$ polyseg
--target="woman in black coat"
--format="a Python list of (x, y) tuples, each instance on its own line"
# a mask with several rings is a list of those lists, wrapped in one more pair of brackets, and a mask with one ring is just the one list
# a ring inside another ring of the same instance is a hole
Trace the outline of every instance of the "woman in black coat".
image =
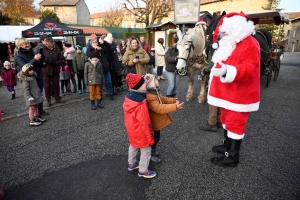
[[(42, 58), (42, 54), (38, 53), (39, 54), (34, 55), (33, 51), (31, 50), (29, 42), (24, 38), (20, 38), (17, 43), (18, 51), (16, 58), (16, 64), (22, 68), (25, 64), (29, 63), (33, 65), (34, 73), (35, 71), (37, 75), (36, 80), (41, 91), (43, 91), (44, 85), (44, 79), (42, 70), (43, 66)], [(40, 103), (38, 106), (39, 115), (49, 115), (49, 113), (43, 110), (43, 103)]]

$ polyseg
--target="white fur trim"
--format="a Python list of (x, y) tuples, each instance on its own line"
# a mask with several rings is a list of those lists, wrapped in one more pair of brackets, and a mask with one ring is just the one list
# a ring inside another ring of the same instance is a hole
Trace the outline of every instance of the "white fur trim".
[(241, 134), (237, 134), (232, 132), (228, 130), (227, 131), (227, 136), (232, 139), (236, 140), (240, 140), (244, 138), (244, 132), (241, 136)]
[(207, 96), (208, 102), (208, 103), (215, 106), (224, 108), (230, 110), (238, 112), (251, 112), (256, 111), (260, 108), (259, 107), (260, 102), (258, 102), (250, 104), (243, 104), (233, 103), (223, 99), (217, 98), (209, 95)]
[(229, 18), (225, 17), (222, 24), (219, 28), (219, 32), (224, 34), (224, 35), (219, 41), (218, 49), (215, 51), (212, 57), (212, 61), (215, 63), (217, 62), (226, 61), (235, 49), (236, 48), (236, 44), (244, 40), (244, 39), (252, 34), (255, 34), (255, 27), (252, 21), (251, 20), (247, 21), (248, 20), (244, 17), (237, 15)]
[(212, 46), (213, 49), (217, 49), (218, 48), (218, 44), (217, 43), (213, 43)]
[(227, 69), (227, 72), (225, 77), (220, 76), (222, 77), (220, 77), (220, 81), (223, 83), (229, 83), (233, 82), (237, 74), (237, 70), (234, 66), (228, 65), (226, 65)]

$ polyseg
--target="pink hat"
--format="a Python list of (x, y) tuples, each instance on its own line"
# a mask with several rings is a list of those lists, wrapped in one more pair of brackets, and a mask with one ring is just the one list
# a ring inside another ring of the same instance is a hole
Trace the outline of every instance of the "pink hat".
[(90, 37), (90, 39), (97, 39), (97, 36), (94, 34), (93, 33)]
[(11, 65), (12, 64), (8, 61), (5, 61), (3, 64), (3, 66), (9, 65), (10, 67)]

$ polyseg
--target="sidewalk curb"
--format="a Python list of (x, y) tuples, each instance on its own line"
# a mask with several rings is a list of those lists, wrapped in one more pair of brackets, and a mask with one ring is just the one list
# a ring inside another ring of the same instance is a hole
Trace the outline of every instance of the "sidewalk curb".
[[(89, 95), (88, 97), (84, 97), (79, 99), (71, 100), (67, 101), (66, 103), (62, 103), (54, 104), (50, 107), (44, 107), (44, 110), (51, 110), (49, 109), (59, 107), (61, 106), (71, 104), (78, 102), (81, 102), (85, 100), (89, 99)], [(28, 112), (22, 112), (24, 113), (20, 113), (13, 115), (11, 115), (6, 117), (2, 117), (2, 120), (0, 122), (5, 121), (6, 121), (17, 118), (18, 117), (25, 116), (23, 115), (28, 115)]]

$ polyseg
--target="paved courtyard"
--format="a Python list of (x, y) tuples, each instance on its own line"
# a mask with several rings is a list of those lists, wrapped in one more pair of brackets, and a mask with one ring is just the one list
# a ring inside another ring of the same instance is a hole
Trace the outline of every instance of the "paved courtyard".
[[(235, 168), (220, 168), (211, 164), (210, 159), (217, 155), (210, 149), (215, 145), (221, 144), (223, 137), (223, 130), (214, 133), (203, 131), (199, 128), (205, 124), (208, 116), (208, 103), (200, 104), (195, 100), (185, 103), (184, 109), (170, 115), (175, 121), (161, 132), (161, 140), (157, 147), (161, 154), (162, 164), (150, 164), (150, 169), (156, 170), (158, 174), (153, 180), (138, 179), (137, 172), (127, 172), (128, 139), (123, 122), (123, 114), (122, 105), (126, 91), (122, 92), (115, 96), (115, 100), (104, 99), (104, 109), (91, 110), (88, 94), (79, 95), (75, 94), (64, 97), (68, 102), (62, 105), (55, 105), (49, 109), (50, 115), (46, 116), (47, 122), (38, 127), (30, 127), (21, 86), (19, 82), (16, 90), (17, 100), (10, 100), (10, 95), (5, 87), (0, 88), (0, 105), (4, 112), (4, 121), (0, 122), (0, 187), (6, 190), (5, 200), (88, 200), (161, 199), (271, 199), (294, 200), (300, 199), (300, 160), (298, 154), (300, 150), (300, 111), (300, 53), (285, 53), (277, 82), (272, 80), (269, 87), (265, 87), (265, 80), (261, 80), (261, 102), (259, 111), (251, 114), (248, 123), (240, 154), (240, 164)], [(187, 89), (187, 77), (181, 77), (177, 94), (180, 101), (186, 101), (185, 96)], [(163, 96), (167, 87), (167, 81), (160, 81)], [(196, 81), (195, 91), (199, 91), (200, 82)]]

